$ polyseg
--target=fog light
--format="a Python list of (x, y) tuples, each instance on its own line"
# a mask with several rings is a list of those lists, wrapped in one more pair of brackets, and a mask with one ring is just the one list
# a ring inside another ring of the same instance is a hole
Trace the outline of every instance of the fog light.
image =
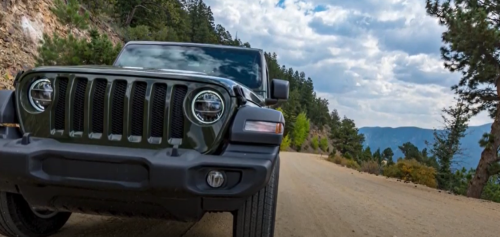
[(210, 171), (207, 177), (207, 182), (209, 186), (213, 188), (217, 188), (221, 187), (224, 183), (225, 180), (224, 175), (222, 172), (218, 171)]

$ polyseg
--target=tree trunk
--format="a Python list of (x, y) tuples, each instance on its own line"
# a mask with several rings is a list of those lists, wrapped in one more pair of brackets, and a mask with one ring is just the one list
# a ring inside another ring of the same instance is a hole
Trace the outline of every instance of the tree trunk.
[(132, 10), (128, 15), (128, 16), (124, 25), (126, 27), (130, 26), (131, 22), (133, 19), (136, 11), (139, 6), (138, 4), (137, 6), (135, 6)]
[[(467, 192), (467, 196), (474, 198), (480, 198), (483, 190), (489, 179), (490, 175), (488, 169), (491, 163), (492, 163), (497, 159), (496, 149), (491, 148), (485, 148), (481, 154), (481, 158), (476, 169), (476, 172), (474, 176), (471, 180)], [(495, 122), (496, 124), (496, 130), (498, 135), (500, 131), (498, 129), (500, 124), (496, 119), (492, 127), (492, 133), (494, 132)]]
[[(483, 190), (489, 179), (492, 174), (490, 174), (489, 169), (490, 165), (494, 163), (499, 161), (497, 148), (498, 149), (500, 145), (500, 103), (498, 103), (495, 118), (491, 126), (491, 130), (490, 132), (493, 136), (493, 142), (484, 148), (483, 152), (481, 154), (481, 158), (476, 169), (476, 173), (469, 183), (469, 186), (467, 192), (468, 197), (476, 198), (480, 198), (482, 194)], [(500, 95), (500, 77), (496, 82), (497, 96)]]

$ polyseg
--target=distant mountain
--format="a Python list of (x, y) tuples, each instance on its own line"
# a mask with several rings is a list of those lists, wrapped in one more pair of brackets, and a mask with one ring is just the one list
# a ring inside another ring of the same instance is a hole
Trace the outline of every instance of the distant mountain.
[[(425, 141), (433, 142), (433, 130), (415, 127), (400, 127), (396, 128), (384, 127), (363, 127), (359, 129), (360, 133), (365, 135), (365, 141), (364, 146), (370, 146), (372, 153), (379, 147), (381, 151), (388, 147), (390, 147), (394, 152), (394, 160), (403, 156), (402, 152), (397, 147), (406, 142), (411, 142), (421, 150), (426, 147)], [(483, 134), (490, 131), (491, 123), (479, 126), (470, 126), (465, 137), (461, 141), (464, 151), (464, 155), (460, 157), (456, 157), (457, 161), (461, 162), (459, 166), (464, 166), (467, 168), (476, 168), (481, 155), (482, 149), (478, 143)], [(431, 147), (427, 147), (429, 151)]]

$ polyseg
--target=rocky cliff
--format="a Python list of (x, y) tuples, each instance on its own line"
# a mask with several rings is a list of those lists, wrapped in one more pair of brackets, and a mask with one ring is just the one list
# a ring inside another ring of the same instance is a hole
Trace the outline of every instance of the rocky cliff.
[[(0, 0), (0, 89), (5, 88), (12, 88), (11, 81), (16, 74), (18, 70), (26, 69), (34, 66), (38, 46), (40, 45), (44, 33), (51, 35), (55, 33), (61, 36), (64, 36), (70, 33), (80, 36), (86, 36), (88, 32), (73, 29), (69, 29), (66, 25), (60, 23), (55, 15), (51, 12), (50, 8), (54, 5), (53, 0)], [(91, 17), (91, 25), (101, 32), (105, 33), (116, 43), (120, 41), (120, 37), (112, 28), (96, 17)]]

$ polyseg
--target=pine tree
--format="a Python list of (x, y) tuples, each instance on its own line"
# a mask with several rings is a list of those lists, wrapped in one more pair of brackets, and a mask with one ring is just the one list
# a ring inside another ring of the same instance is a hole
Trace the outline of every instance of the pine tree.
[(489, 134), (481, 141), (484, 148), (474, 178), (470, 180), (467, 196), (476, 198), (480, 198), (482, 192), (490, 177), (496, 173), (490, 171), (490, 167), (500, 161), (498, 154), (500, 143), (500, 58), (498, 52), (500, 48), (500, 13), (500, 0), (487, 0), (483, 1), (473, 0), (457, 0), (453, 1), (427, 0), (426, 9), (428, 14), (439, 19), (439, 23), (447, 28), (442, 37), (444, 45), (441, 49), (441, 55), (445, 62), (444, 66), (452, 72), (461, 72), (462, 76), (459, 83), (452, 87), (464, 102), (466, 102), (474, 115), (487, 110), (494, 120)]
[(436, 157), (439, 164), (437, 179), (439, 188), (450, 190), (452, 189), (451, 182), (453, 175), (451, 169), (455, 156), (462, 154), (462, 152), (460, 140), (466, 135), (465, 133), (468, 127), (468, 122), (470, 118), (470, 114), (469, 114), (465, 104), (458, 98), (456, 105), (443, 109), (443, 113), (442, 117), (444, 125), (444, 130), (440, 131), (434, 130), (434, 142), (432, 146), (431, 153)]

